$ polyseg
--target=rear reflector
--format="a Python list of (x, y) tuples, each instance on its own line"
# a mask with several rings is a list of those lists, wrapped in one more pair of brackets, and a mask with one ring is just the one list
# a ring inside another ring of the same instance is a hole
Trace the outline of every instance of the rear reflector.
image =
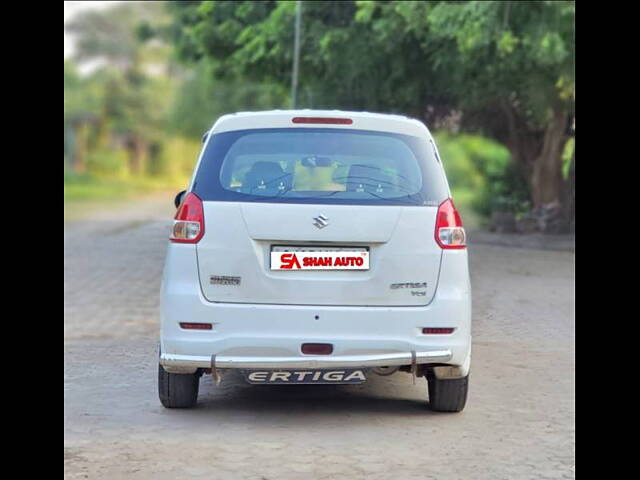
[(313, 343), (303, 343), (301, 349), (303, 354), (312, 355), (330, 355), (333, 351), (333, 344)]
[(340, 118), (318, 117), (294, 117), (292, 120), (293, 123), (302, 124), (345, 124), (349, 125), (353, 123), (353, 120), (349, 118)]
[(423, 328), (422, 331), (423, 334), (451, 334), (455, 330), (454, 328), (446, 327), (431, 327), (427, 328)]
[(208, 323), (180, 323), (180, 327), (184, 329), (203, 330), (211, 330), (212, 328), (212, 324)]

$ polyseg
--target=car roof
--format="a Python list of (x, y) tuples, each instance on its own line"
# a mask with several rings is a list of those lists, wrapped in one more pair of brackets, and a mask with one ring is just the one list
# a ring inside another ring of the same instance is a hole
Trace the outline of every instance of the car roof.
[[(368, 130), (398, 133), (420, 137), (431, 136), (426, 126), (418, 120), (401, 115), (334, 110), (294, 109), (296, 110), (277, 110), (250, 112), (239, 112), (221, 116), (215, 123), (210, 132), (214, 134), (228, 131), (267, 128), (332, 128), (350, 130)], [(347, 118), (352, 120), (352, 124), (328, 124), (306, 123), (293, 123), (293, 117)]]

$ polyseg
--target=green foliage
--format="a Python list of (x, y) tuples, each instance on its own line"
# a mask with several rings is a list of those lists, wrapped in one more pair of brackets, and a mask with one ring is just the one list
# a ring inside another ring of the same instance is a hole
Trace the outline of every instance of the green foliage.
[[(65, 168), (75, 170), (75, 178), (65, 173), (65, 198), (71, 201), (91, 197), (89, 190), (95, 187), (97, 196), (102, 192), (126, 190), (125, 184), (136, 185), (141, 188), (187, 178), (185, 172), (196, 160), (200, 142), (167, 136), (177, 85), (181, 82), (172, 68), (170, 53), (171, 46), (155, 37), (157, 32), (167, 27), (169, 18), (163, 4), (158, 2), (118, 3), (105, 11), (89, 11), (74, 18), (65, 28), (75, 36), (77, 49), (74, 60), (65, 61), (64, 83), (65, 93)], [(90, 72), (79, 73), (76, 63), (82, 66), (89, 62), (95, 66)]]
[[(424, 120), (432, 128), (460, 127), (465, 134), (437, 133), (440, 147), (456, 199), (483, 216), (496, 209), (520, 212), (528, 207), (531, 159), (520, 159), (523, 148), (535, 153), (553, 114), (572, 114), (575, 100), (574, 49), (575, 2), (447, 1), (366, 1), (303, 1), (299, 99), (301, 108), (335, 108), (401, 113)], [(79, 142), (86, 142), (86, 168), (101, 182), (124, 179), (135, 182), (131, 166), (136, 144), (145, 150), (144, 171), (137, 176), (157, 179), (186, 177), (198, 155), (201, 135), (218, 116), (229, 112), (289, 107), (293, 45), (295, 1), (182, 1), (178, 2), (122, 2), (107, 10), (78, 16), (67, 28), (77, 36), (79, 51), (75, 62), (100, 62), (101, 68), (88, 75), (80, 74), (72, 62), (65, 62), (65, 165), (69, 165)], [(562, 164), (566, 176), (575, 146), (572, 140), (565, 145)], [(509, 151), (479, 134), (509, 146)]]
[[(66, 198), (71, 200), (85, 198), (90, 187), (105, 192), (119, 189), (126, 182), (143, 187), (146, 180), (157, 182), (178, 180), (186, 182), (201, 149), (201, 136), (218, 116), (232, 111), (284, 107), (288, 100), (288, 89), (263, 82), (250, 82), (228, 77), (220, 79), (214, 63), (201, 64), (188, 71), (177, 65), (171, 55), (172, 44), (168, 42), (173, 34), (165, 4), (161, 2), (141, 3), (118, 3), (105, 11), (91, 11), (79, 15), (64, 27), (75, 36), (77, 49), (74, 60), (65, 61), (65, 167), (91, 180), (73, 188)], [(80, 73), (77, 67), (89, 63), (95, 66), (89, 73)], [(250, 10), (242, 13), (251, 17)]]
[(98, 177), (105, 177), (122, 178), (126, 177), (128, 172), (127, 165), (127, 159), (126, 152), (121, 149), (98, 148), (89, 152), (87, 159), (87, 169)]
[(563, 163), (563, 178), (568, 178), (571, 166), (571, 162), (574, 154), (575, 146), (575, 137), (571, 137), (566, 143), (564, 148), (562, 157)]
[(65, 172), (64, 194), (65, 210), (69, 207), (79, 203), (92, 202), (111, 202), (120, 201), (142, 195), (158, 192), (178, 191), (186, 187), (187, 179), (153, 178), (131, 178), (125, 179), (103, 178), (87, 175), (81, 175)]
[[(302, 34), (301, 85), (313, 92), (313, 105), (330, 104), (346, 107), (400, 111), (421, 115), (427, 105), (455, 105), (471, 109), (482, 109), (499, 101), (501, 97), (517, 102), (524, 113), (539, 123), (546, 122), (549, 109), (562, 102), (560, 91), (573, 87), (573, 2), (379, 2), (375, 1), (343, 2), (314, 1), (303, 3), (304, 26)], [(214, 2), (177, 2), (173, 7), (179, 14), (177, 39), (184, 57), (199, 58), (217, 62), (219, 75), (241, 75), (289, 85), (295, 2)]]
[(280, 86), (267, 83), (262, 84), (245, 81), (235, 82), (229, 79), (216, 79), (214, 69), (210, 65), (200, 64), (195, 67), (179, 88), (169, 117), (169, 129), (179, 134), (199, 138), (212, 126), (214, 120), (224, 114), (241, 110), (260, 110), (276, 108), (286, 108), (288, 101), (288, 90)]
[[(415, 2), (401, 1), (304, 1), (302, 9), (303, 19), (300, 66), (300, 106), (311, 108), (336, 108), (403, 113), (425, 120), (433, 128), (456, 114), (461, 114), (460, 126), (465, 132), (482, 134), (509, 146), (513, 165), (503, 172), (516, 182), (507, 198), (520, 198), (522, 188), (527, 189), (544, 140), (545, 130), (552, 127), (551, 119), (572, 116), (575, 99), (574, 50), (575, 1), (470, 1), (464, 2), (430, 1)], [(217, 78), (259, 80), (286, 88), (290, 85), (295, 2), (208, 1), (204, 2), (172, 2), (175, 24), (174, 37), (183, 58), (206, 63), (214, 70)]]
[(163, 176), (170, 178), (182, 180), (188, 178), (192, 172), (199, 155), (202, 146), (200, 141), (190, 138), (175, 136), (166, 140), (162, 145), (162, 147), (157, 156), (157, 166), (151, 172), (152, 175)]
[(146, 42), (152, 37), (154, 30), (164, 28), (170, 18), (162, 2), (119, 2), (104, 11), (88, 10), (80, 14), (65, 25), (65, 29), (76, 38), (76, 51), (75, 60), (79, 62), (92, 61), (99, 61), (118, 68), (124, 71), (142, 63), (152, 62), (159, 59), (164, 62), (169, 53), (169, 46), (159, 42)]
[(79, 75), (76, 65), (73, 62), (65, 60), (64, 65), (64, 114), (65, 122), (73, 121), (84, 116), (96, 115), (100, 109), (101, 99), (104, 93), (102, 86), (96, 83), (88, 81)]
[(526, 185), (522, 184), (513, 168), (509, 151), (503, 146), (496, 142), (480, 136), (463, 134), (452, 135), (446, 132), (437, 132), (435, 136), (438, 143), (441, 156), (456, 203), (459, 203), (481, 217), (488, 217), (493, 210), (521, 213), (528, 207)]

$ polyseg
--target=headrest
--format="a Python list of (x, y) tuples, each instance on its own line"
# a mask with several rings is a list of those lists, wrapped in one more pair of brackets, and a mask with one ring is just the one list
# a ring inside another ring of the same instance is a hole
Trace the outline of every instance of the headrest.
[(283, 185), (288, 186), (289, 179), (290, 175), (287, 175), (282, 168), (277, 162), (259, 161), (253, 164), (250, 170), (246, 173), (243, 185), (243, 189), (250, 191), (258, 189), (263, 190), (276, 190)]
[(258, 161), (253, 164), (248, 174), (259, 175), (257, 174), (268, 176), (266, 177), (273, 178), (281, 175), (285, 173), (279, 163), (275, 162), (265, 161)]
[(376, 167), (358, 164), (354, 164), (349, 167), (346, 185), (346, 191), (352, 191), (385, 192), (395, 189), (391, 181), (391, 177), (382, 173), (380, 169)]

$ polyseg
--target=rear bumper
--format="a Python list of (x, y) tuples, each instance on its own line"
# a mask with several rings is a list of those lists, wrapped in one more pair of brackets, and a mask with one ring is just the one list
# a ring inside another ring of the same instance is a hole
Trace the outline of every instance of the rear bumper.
[(349, 368), (354, 367), (358, 368), (411, 365), (414, 361), (415, 353), (415, 364), (444, 363), (451, 361), (452, 355), (451, 350), (433, 350), (421, 352), (407, 352), (387, 354), (359, 355), (279, 357), (263, 357), (212, 355), (211, 357), (169, 354), (161, 354), (160, 363), (169, 370), (190, 370), (196, 368), (247, 369), (314, 368)]
[[(415, 351), (415, 364), (440, 364), (460, 368), (463, 373), (469, 369), (471, 342), (471, 296), (465, 251), (444, 255), (436, 294), (429, 305), (406, 307), (363, 307), (349, 306), (242, 304), (208, 302), (201, 293), (194, 245), (171, 244), (165, 268), (161, 297), (160, 363), (169, 371), (187, 373), (199, 368), (211, 368), (211, 358), (215, 356), (215, 367), (222, 369), (266, 369), (403, 366), (412, 364)], [(302, 343), (329, 343), (333, 345), (332, 355), (302, 355)], [(443, 335), (427, 335), (422, 333), (423, 327), (454, 327), (454, 333)], [(185, 330), (180, 327), (180, 322), (210, 323), (212, 330)]]

